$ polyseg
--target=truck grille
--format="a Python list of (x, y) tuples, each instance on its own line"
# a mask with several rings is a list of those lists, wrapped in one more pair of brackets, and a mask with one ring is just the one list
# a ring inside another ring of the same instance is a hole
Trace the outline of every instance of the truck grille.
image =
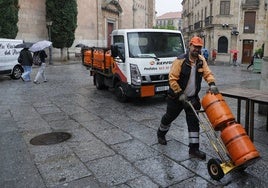
[(163, 82), (168, 81), (168, 74), (163, 74), (159, 75), (148, 75), (142, 76), (142, 83), (150, 83), (154, 82), (152, 83)]

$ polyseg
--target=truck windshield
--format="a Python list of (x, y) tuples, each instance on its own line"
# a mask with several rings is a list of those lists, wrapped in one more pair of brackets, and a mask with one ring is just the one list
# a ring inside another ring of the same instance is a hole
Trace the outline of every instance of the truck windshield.
[(151, 58), (172, 57), (176, 57), (179, 55), (184, 53), (184, 46), (181, 34), (177, 33), (155, 32), (135, 32), (131, 33), (128, 33), (128, 38), (129, 56), (133, 58)]

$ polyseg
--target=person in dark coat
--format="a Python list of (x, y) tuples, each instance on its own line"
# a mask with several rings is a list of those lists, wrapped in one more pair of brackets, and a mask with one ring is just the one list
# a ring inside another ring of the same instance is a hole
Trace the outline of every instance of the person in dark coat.
[(247, 67), (247, 70), (252, 66), (254, 65), (254, 60), (255, 58), (259, 59), (260, 57), (257, 53), (253, 53), (255, 54), (253, 55), (250, 63)]
[(18, 61), (22, 66), (24, 70), (23, 74), (22, 74), (21, 78), (23, 81), (30, 82), (31, 80), (30, 73), (31, 75), (32, 70), (33, 58), (31, 53), (28, 48), (23, 48), (20, 52), (20, 54), (18, 58)]

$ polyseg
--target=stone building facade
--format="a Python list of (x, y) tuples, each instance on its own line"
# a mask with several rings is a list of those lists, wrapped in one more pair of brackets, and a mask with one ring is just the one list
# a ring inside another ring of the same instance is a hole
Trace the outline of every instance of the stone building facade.
[(159, 27), (163, 26), (165, 27), (169, 25), (175, 26), (174, 27), (175, 29), (180, 30), (182, 29), (182, 23), (181, 16), (181, 12), (170, 12), (166, 13), (162, 15), (157, 17), (156, 20), (156, 26)]
[[(75, 50), (74, 46), (80, 42), (89, 46), (108, 47), (109, 45), (109, 35), (114, 29), (127, 28), (152, 28), (155, 17), (155, 0), (77, 0), (78, 7), (77, 26), (75, 33), (75, 40), (70, 51)], [(16, 38), (31, 42), (34, 42), (39, 40), (48, 39), (48, 33), (46, 15), (46, 9), (45, 0), (19, 0), (19, 19), (18, 26), (19, 30)], [(55, 48), (52, 55), (56, 55), (57, 51)]]
[(242, 63), (250, 63), (252, 57), (256, 49), (262, 48), (262, 47), (266, 40), (267, 26), (266, 19), (267, 21), (267, 5), (266, 0), (243, 0), (239, 1), (233, 0), (182, 0), (183, 9), (183, 13), (182, 17), (183, 21), (183, 32), (186, 39), (186, 44), (192, 36), (197, 35), (202, 37), (206, 47), (210, 52), (215, 48), (218, 52), (216, 60), (222, 62), (231, 62), (232, 58), (231, 50), (238, 50), (238, 61)]

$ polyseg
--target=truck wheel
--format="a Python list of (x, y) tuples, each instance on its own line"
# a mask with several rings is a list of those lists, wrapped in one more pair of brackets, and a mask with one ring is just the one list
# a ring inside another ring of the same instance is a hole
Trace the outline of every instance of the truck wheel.
[(216, 158), (213, 158), (209, 160), (207, 166), (208, 172), (212, 179), (219, 181), (220, 179), (224, 177), (224, 173), (220, 165), (221, 163), (221, 161), (220, 160)]
[(99, 90), (101, 90), (105, 88), (104, 79), (104, 77), (102, 75), (98, 74), (97, 73), (94, 77), (96, 88)]
[(115, 86), (115, 96), (116, 96), (118, 101), (123, 103), (127, 102), (128, 97), (126, 96), (122, 86), (120, 82), (118, 82)]

